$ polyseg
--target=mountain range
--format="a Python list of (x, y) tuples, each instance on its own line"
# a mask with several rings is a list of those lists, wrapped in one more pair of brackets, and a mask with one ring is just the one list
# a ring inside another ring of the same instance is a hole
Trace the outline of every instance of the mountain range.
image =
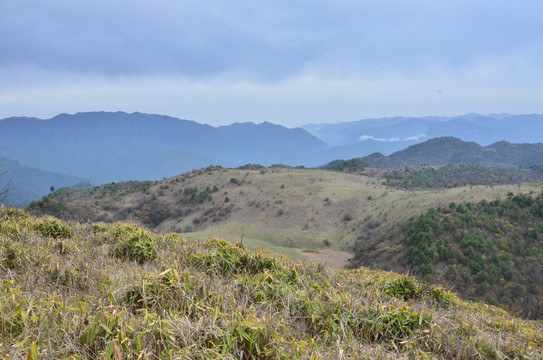
[[(293, 129), (269, 123), (239, 123), (216, 127), (162, 115), (116, 112), (88, 112), (73, 114), (61, 114), (47, 120), (25, 117), (13, 117), (0, 120), (0, 157), (16, 161), (22, 165), (101, 183), (135, 180), (156, 180), (212, 165), (235, 167), (250, 163), (257, 163), (266, 166), (277, 164), (296, 166), (317, 167), (333, 160), (364, 157), (372, 165), (382, 167), (394, 167), (424, 163), (448, 164), (466, 161), (487, 166), (514, 166), (540, 164), (541, 150), (528, 150), (523, 146), (498, 141), (533, 143), (543, 141), (543, 115), (469, 115), (447, 118), (442, 117), (369, 119), (349, 123), (309, 125)], [(459, 139), (479, 143), (462, 144), (461, 148), (473, 155), (468, 157), (458, 153), (459, 145), (442, 140), (424, 146), (437, 147), (436, 151), (413, 147), (408, 153), (390, 154), (429, 140), (437, 136), (453, 136)], [(414, 155), (419, 150), (433, 155), (428, 158)], [(443, 153), (450, 151), (456, 154), (445, 161)], [(531, 151), (530, 156), (525, 157), (525, 151)]]
[(331, 146), (346, 146), (354, 144), (364, 144), (377, 150), (369, 151), (389, 154), (413, 144), (434, 138), (448, 136), (456, 137), (466, 141), (472, 141), (485, 146), (503, 140), (514, 143), (531, 143), (542, 142), (543, 116), (538, 114), (524, 115), (494, 114), (487, 115), (473, 114), (467, 114), (462, 116), (446, 117), (401, 117), (374, 119), (367, 119), (351, 122), (346, 122), (330, 124), (309, 124), (302, 127)]
[(33, 118), (11, 118), (0, 120), (0, 156), (14, 160), (22, 164), (74, 176), (92, 179), (99, 183), (139, 179), (158, 179), (214, 164), (231, 167), (253, 162), (268, 164), (283, 162), (301, 164), (307, 155), (328, 148), (325, 143), (301, 129), (288, 129), (282, 126), (270, 124), (237, 123), (229, 126), (216, 127), (160, 115), (96, 112), (71, 115), (62, 114), (48, 120)]

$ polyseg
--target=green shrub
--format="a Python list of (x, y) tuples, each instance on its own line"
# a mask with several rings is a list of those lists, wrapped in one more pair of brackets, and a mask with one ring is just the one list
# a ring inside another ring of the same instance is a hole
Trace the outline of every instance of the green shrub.
[(379, 304), (366, 308), (366, 314), (367, 318), (363, 320), (360, 330), (362, 338), (375, 342), (385, 341), (391, 343), (396, 343), (411, 335), (417, 330), (426, 328), (430, 320), (430, 317), (415, 311), (408, 306), (400, 306), (402, 307), (390, 306), (387, 307)]
[(193, 264), (209, 273), (214, 273), (218, 275), (224, 275), (228, 276), (236, 274), (256, 274), (266, 270), (275, 271), (284, 269), (284, 267), (272, 256), (267, 252), (258, 249), (254, 252), (248, 252), (243, 244), (240, 243), (234, 244), (227, 241), (214, 238), (210, 238), (206, 243), (207, 253), (195, 254), (190, 254), (190, 258)]
[(121, 223), (116, 225), (116, 226), (112, 232), (113, 239), (117, 242), (111, 251), (111, 255), (121, 259), (136, 261), (142, 263), (149, 261), (155, 258), (157, 254), (156, 245), (156, 237), (135, 225)]
[(68, 238), (72, 238), (73, 234), (71, 227), (59, 220), (53, 217), (45, 216), (35, 225), (35, 228), (41, 236), (47, 237), (51, 237), (57, 239)]
[(406, 275), (401, 275), (393, 279), (384, 281), (382, 285), (382, 291), (387, 294), (391, 295), (399, 299), (408, 300), (416, 298), (420, 296), (420, 286), (418, 282), (412, 278)]

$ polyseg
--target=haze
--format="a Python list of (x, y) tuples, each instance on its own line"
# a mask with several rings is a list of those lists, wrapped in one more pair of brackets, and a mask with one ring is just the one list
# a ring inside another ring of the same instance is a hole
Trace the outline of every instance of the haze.
[(21, 116), (51, 117), (57, 114), (96, 110), (159, 113), (216, 125), (248, 121), (267, 121), (292, 127), (308, 123), (336, 122), (388, 116), (458, 115), (464, 113), (543, 113), (543, 33), (540, 19), (543, 12), (543, 3), (534, 1), (513, 2), (505, 1), (321, 1), (184, 1), (162, 0), (150, 2), (120, 1), (51, 1), (3, 1), (0, 5), (0, 117)]

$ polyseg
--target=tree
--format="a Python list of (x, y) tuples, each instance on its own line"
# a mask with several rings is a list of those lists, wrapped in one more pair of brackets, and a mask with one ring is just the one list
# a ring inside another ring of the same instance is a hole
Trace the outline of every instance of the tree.
[[(7, 197), (8, 193), (11, 191), (12, 187), (12, 179), (9, 179), (6, 184), (0, 187), (0, 205), (1, 205), (5, 204)], [(7, 172), (5, 171), (1, 173), (0, 172), (0, 177), (6, 174)]]

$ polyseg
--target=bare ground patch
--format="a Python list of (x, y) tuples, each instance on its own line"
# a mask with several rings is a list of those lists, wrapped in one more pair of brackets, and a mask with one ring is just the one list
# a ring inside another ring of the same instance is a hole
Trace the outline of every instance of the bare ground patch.
[(350, 258), (354, 255), (348, 252), (340, 251), (336, 251), (329, 249), (316, 250), (306, 249), (296, 249), (297, 253), (303, 256), (303, 257), (331, 267), (338, 268), (344, 268), (348, 263)]

